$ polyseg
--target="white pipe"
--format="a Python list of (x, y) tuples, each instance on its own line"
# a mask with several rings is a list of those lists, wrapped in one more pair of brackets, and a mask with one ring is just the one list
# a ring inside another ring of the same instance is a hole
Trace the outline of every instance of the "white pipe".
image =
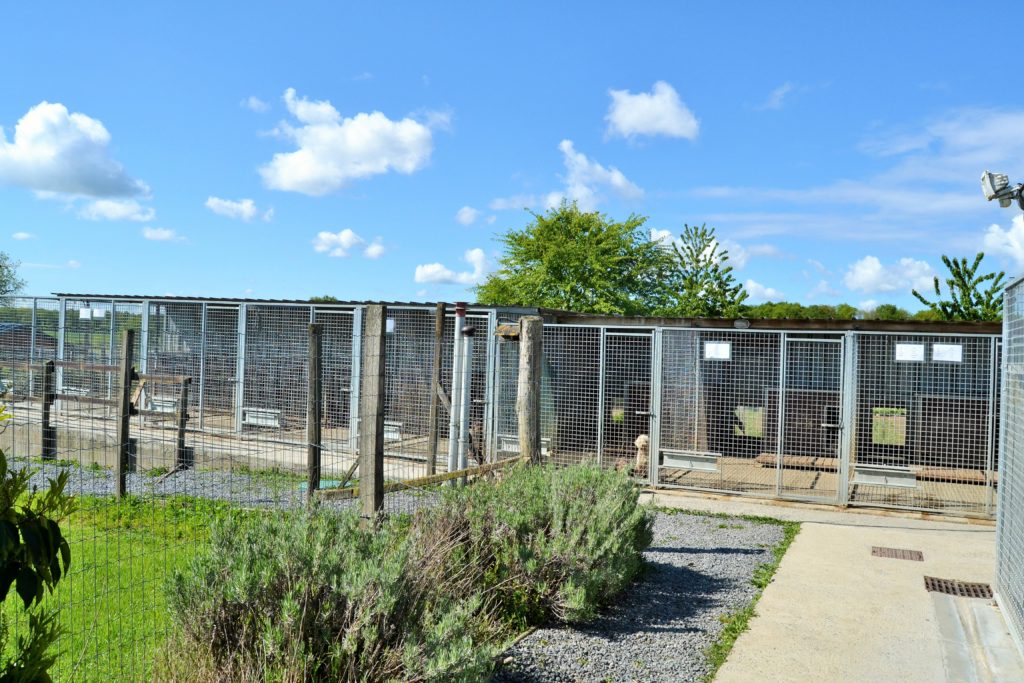
[[(467, 460), (469, 445), (472, 368), (473, 344), (472, 328), (466, 327), (463, 332), (461, 370), (460, 405), (460, 427), (458, 451), (458, 469), (466, 469), (468, 465)], [(465, 484), (465, 476), (461, 480)]]
[(462, 351), (461, 353), (462, 336), (461, 332), (465, 322), (465, 304), (457, 302), (456, 307), (455, 327), (453, 343), (453, 366), (451, 387), (448, 441), (448, 472), (455, 471), (458, 467), (458, 441), (459, 433), (460, 401), (461, 397), (460, 390)]

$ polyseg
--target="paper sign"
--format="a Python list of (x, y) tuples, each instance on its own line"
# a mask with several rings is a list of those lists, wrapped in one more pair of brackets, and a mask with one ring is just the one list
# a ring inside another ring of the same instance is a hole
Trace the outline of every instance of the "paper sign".
[(963, 347), (959, 344), (941, 344), (935, 343), (932, 348), (932, 355), (933, 361), (960, 363), (963, 359)]
[(895, 346), (895, 361), (918, 362), (924, 362), (924, 344), (903, 344), (897, 343)]
[(704, 358), (707, 360), (730, 360), (731, 356), (731, 342), (705, 342), (704, 347)]

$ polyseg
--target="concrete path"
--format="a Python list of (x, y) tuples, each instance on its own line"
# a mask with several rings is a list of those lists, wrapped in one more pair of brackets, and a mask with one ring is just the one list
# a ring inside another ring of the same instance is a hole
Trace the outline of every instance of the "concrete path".
[[(754, 514), (803, 522), (800, 533), (784, 558), (775, 578), (761, 597), (749, 630), (741, 636), (715, 680), (720, 683), (833, 681), (854, 682), (898, 681), (929, 683), (944, 681), (1024, 681), (1024, 666), (1009, 642), (998, 611), (990, 600), (952, 598), (925, 591), (923, 576), (992, 583), (995, 559), (994, 526), (989, 523), (938, 520), (915, 514), (848, 512), (819, 506), (777, 505), (744, 499), (658, 493), (655, 497), (657, 505), (735, 514)], [(922, 551), (924, 561), (880, 558), (871, 555), (872, 545)]]

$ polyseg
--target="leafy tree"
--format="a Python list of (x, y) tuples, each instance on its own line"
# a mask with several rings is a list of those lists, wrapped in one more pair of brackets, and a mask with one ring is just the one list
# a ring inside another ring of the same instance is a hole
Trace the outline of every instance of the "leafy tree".
[(911, 317), (908, 311), (893, 304), (879, 304), (867, 317), (869, 319), (887, 321), (902, 321), (909, 320)]
[(0, 301), (18, 292), (24, 287), (25, 283), (18, 275), (17, 270), (20, 265), (18, 261), (13, 260), (6, 252), (0, 252)]
[[(63, 471), (43, 493), (28, 489), (32, 472), (27, 469), (10, 470), (4, 453), (0, 450), (0, 606), (6, 600), (13, 584), (28, 614), (28, 632), (18, 637), (16, 643), (10, 643), (7, 622), (8, 610), (0, 610), (0, 681), (47, 683), (51, 680), (47, 672), (56, 657), (49, 650), (59, 634), (54, 612), (30, 609), (39, 605), (48, 589), (51, 593), (70, 566), (70, 548), (57, 524), (73, 511), (73, 500), (63, 493), (69, 476)], [(0, 422), (10, 419), (6, 411), (0, 411)]]
[[(977, 271), (984, 257), (984, 252), (979, 252), (970, 266), (966, 257), (958, 259), (943, 255), (942, 260), (951, 275), (945, 281), (950, 296), (949, 300), (943, 300), (938, 276), (934, 277), (933, 283), (936, 301), (929, 301), (916, 290), (912, 290), (913, 295), (943, 320), (988, 321), (997, 321), (1002, 319), (1002, 298), (1001, 293), (1004, 287), (1005, 272), (978, 275)], [(989, 283), (987, 288), (983, 290), (984, 283)]]
[(599, 212), (584, 212), (574, 203), (563, 203), (544, 214), (531, 213), (534, 220), (522, 230), (512, 229), (500, 238), (506, 251), (500, 260), (500, 268), (475, 289), (479, 303), (495, 305), (527, 305), (601, 314), (624, 315), (644, 315), (663, 310), (669, 304), (669, 293), (679, 278), (674, 272), (669, 252), (642, 230), (646, 218), (634, 215), (622, 222), (612, 221)]
[(339, 299), (333, 296), (329, 295), (324, 295), (320, 296), (314, 296), (309, 298), (309, 302), (322, 303), (335, 303), (340, 301)]
[(842, 302), (834, 307), (834, 319), (841, 320), (852, 320), (857, 317), (858, 311), (856, 307)]
[(743, 317), (755, 319), (817, 319), (852, 320), (856, 318), (858, 314), (856, 307), (845, 303), (834, 306), (819, 304), (807, 306), (794, 302), (766, 302), (756, 305), (743, 307), (742, 313)]
[(729, 256), (727, 250), (719, 248), (714, 229), (703, 225), (698, 227), (685, 224), (678, 244), (672, 244), (681, 281), (665, 314), (681, 317), (738, 317), (741, 312), (741, 306), (748, 295), (741, 284), (734, 278), (732, 266), (728, 265)]

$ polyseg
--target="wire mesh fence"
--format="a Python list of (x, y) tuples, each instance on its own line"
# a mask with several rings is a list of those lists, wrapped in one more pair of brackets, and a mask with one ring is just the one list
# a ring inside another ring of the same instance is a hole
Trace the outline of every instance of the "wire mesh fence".
[(1001, 425), (1002, 439), (999, 478), (999, 499), (997, 525), (996, 588), (997, 598), (1020, 648), (1024, 653), (1024, 292), (1021, 288), (1021, 281), (1017, 280), (1006, 289), (1004, 300), (1004, 349), (1002, 386), (1003, 406)]

